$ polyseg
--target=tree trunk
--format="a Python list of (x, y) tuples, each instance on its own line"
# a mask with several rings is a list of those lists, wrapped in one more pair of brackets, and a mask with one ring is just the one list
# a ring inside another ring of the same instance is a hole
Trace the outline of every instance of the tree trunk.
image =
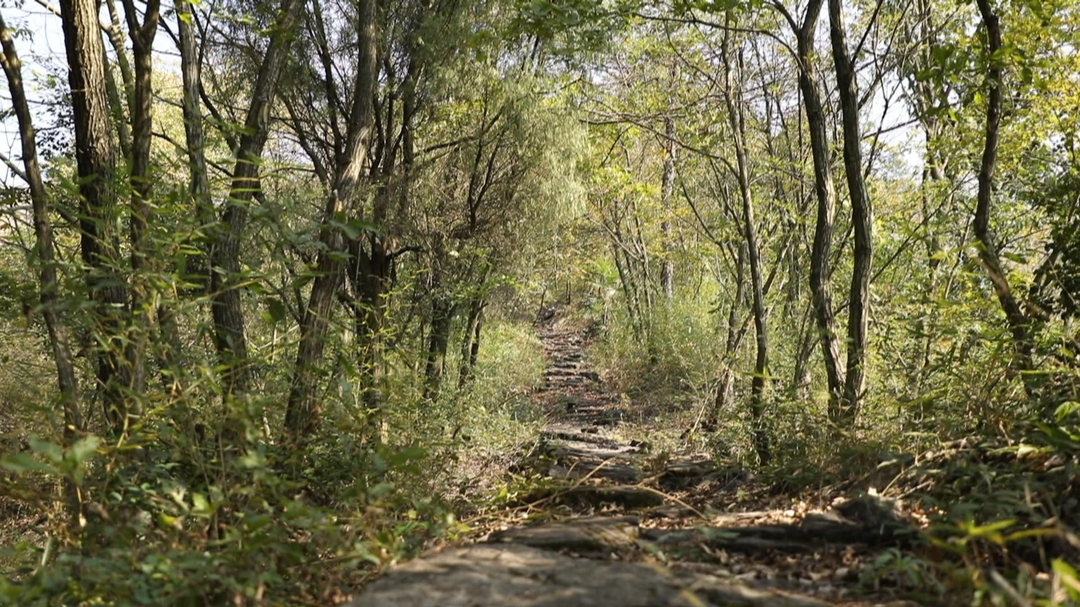
[(325, 246), (319, 253), (316, 265), (316, 275), (300, 327), (301, 334), (285, 420), (285, 429), (292, 439), (303, 439), (316, 428), (321, 415), (316, 387), (332, 305), (342, 284), (345, 265), (342, 258), (347, 250), (344, 235), (332, 225), (350, 211), (356, 211), (361, 179), (367, 162), (367, 148), (371, 135), (374, 110), (371, 100), (375, 89), (377, 73), (376, 58), (376, 0), (362, 0), (360, 4), (357, 70), (353, 93), (345, 164), (337, 169), (337, 184), (328, 201), (321, 230), (321, 240)]
[(192, 6), (189, 0), (177, 0), (176, 7), (183, 90), (182, 101), (183, 117), (189, 165), (190, 182), (189, 190), (195, 205), (198, 224), (201, 230), (207, 227), (214, 221), (214, 214), (205, 155), (205, 136), (203, 124), (203, 117), (199, 101), (199, 94), (201, 83), (201, 72), (192, 22)]
[(302, 0), (283, 0), (270, 42), (261, 63), (237, 152), (227, 204), (215, 237), (211, 257), (211, 296), (216, 348), (223, 368), (223, 388), (227, 396), (243, 395), (250, 387), (250, 368), (241, 297), (240, 241), (247, 223), (248, 206), (259, 188), (259, 167), (264, 146), (268, 136), (271, 111), (279, 78), (291, 44), (293, 27), (303, 6)]
[(813, 306), (812, 302), (804, 314), (798, 335), (796, 357), (789, 394), (791, 399), (800, 401), (808, 399), (812, 380), (811, 369), (807, 362), (814, 349), (814, 330), (806, 325), (813, 322), (810, 318)]
[(462, 344), (460, 354), (460, 364), (458, 384), (459, 388), (463, 388), (468, 382), (471, 376), (472, 368), (471, 352), (473, 345), (474, 334), (479, 321), (481, 300), (475, 296), (469, 303), (469, 313), (463, 331)]
[(993, 188), (993, 181), (999, 142), (999, 130), (1001, 119), (1003, 69), (999, 58), (995, 57), (1003, 46), (999, 17), (994, 12), (989, 0), (976, 0), (987, 35), (987, 56), (988, 66), (987, 76), (988, 96), (985, 129), (985, 141), (978, 178), (977, 205), (972, 229), (978, 242), (980, 263), (992, 283), (1012, 335), (1014, 353), (1029, 397), (1035, 397), (1038, 391), (1030, 373), (1034, 368), (1030, 319), (1022, 309), (1001, 266), (997, 245), (989, 226)]
[(482, 330), (485, 318), (484, 311), (486, 307), (486, 303), (481, 302), (477, 319), (475, 325), (472, 343), (469, 354), (469, 366), (470, 370), (474, 369), (477, 363), (481, 344), (481, 340)]
[(725, 348), (725, 357), (727, 361), (721, 372), (714, 410), (704, 423), (704, 429), (709, 430), (715, 429), (720, 415), (726, 407), (732, 390), (733, 368), (737, 358), (739, 313), (746, 299), (745, 272), (745, 262), (747, 255), (747, 245), (744, 239), (740, 244), (735, 261), (735, 294), (730, 306), (727, 321)]
[(132, 123), (131, 168), (130, 172), (131, 198), (130, 236), (132, 266), (131, 295), (131, 323), (126, 354), (131, 371), (131, 388), (134, 395), (142, 394), (145, 389), (146, 347), (148, 339), (149, 319), (153, 314), (154, 307), (149, 289), (148, 273), (152, 262), (151, 249), (153, 245), (147, 238), (152, 190), (150, 158), (153, 118), (153, 45), (159, 21), (160, 0), (150, 0), (146, 3), (143, 24), (138, 23), (134, 0), (124, 0), (125, 14), (129, 23), (129, 36), (132, 42), (135, 72), (133, 105), (131, 109)]
[(661, 271), (661, 283), (666, 302), (670, 304), (673, 298), (674, 265), (672, 257), (674, 252), (671, 227), (672, 201), (675, 173), (675, 156), (674, 129), (673, 120), (669, 115), (664, 118), (665, 145), (661, 192), (663, 218), (661, 224), (661, 228), (663, 243), (663, 255)]
[[(450, 328), (454, 314), (454, 307), (446, 294), (435, 292), (432, 304), (431, 330), (427, 347), (427, 355), (425, 369), (425, 384), (423, 397), (425, 401), (436, 401), (439, 397), (442, 380), (445, 370), (445, 362), (449, 339)], [(434, 286), (436, 291), (442, 287), (437, 282)]]
[(118, 269), (119, 257), (116, 226), (115, 158), (112, 145), (112, 133), (105, 78), (106, 62), (95, 0), (72, 0), (61, 3), (61, 13), (69, 71), (79, 182), (80, 203), (81, 255), (87, 267), (86, 281), (88, 291), (93, 302), (92, 323), (102, 345), (96, 359), (96, 378), (107, 422), (114, 431), (126, 427), (128, 402), (126, 392), (131, 386), (131, 370), (125, 359), (125, 318), (127, 314), (127, 298), (125, 282)]
[(639, 320), (639, 316), (635, 304), (636, 299), (635, 292), (632, 286), (632, 279), (628, 273), (629, 269), (623, 262), (623, 255), (619, 248), (618, 244), (613, 242), (612, 245), (612, 254), (620, 280), (627, 308), (628, 317), (632, 328), (636, 337), (641, 338), (641, 330)]
[[(402, 105), (400, 139), (401, 144), (378, 150), (370, 173), (382, 181), (376, 189), (369, 221), (375, 227), (350, 243), (352, 262), (349, 278), (355, 297), (360, 303), (355, 321), (359, 355), (358, 364), (363, 404), (374, 415), (382, 407), (382, 386), (383, 322), (392, 286), (395, 280), (395, 238), (389, 222), (392, 201), (398, 200), (404, 205), (405, 187), (396, 192), (397, 151), (402, 157), (402, 172), (407, 176), (412, 169), (415, 158), (413, 122), (418, 111), (416, 86), (424, 72), (425, 62), (418, 58), (418, 32), (432, 6), (432, 0), (424, 0), (417, 8), (410, 33), (406, 38), (405, 51), (408, 56), (408, 71), (398, 93)], [(383, 145), (393, 137), (393, 103), (386, 103), (388, 117), (383, 122)]]
[(382, 328), (389, 295), (392, 258), (386, 242), (377, 235), (372, 234), (353, 241), (350, 248), (352, 263), (350, 279), (355, 298), (360, 302), (356, 309), (355, 330), (357, 341), (361, 397), (363, 403), (370, 413), (377, 413), (382, 407), (381, 388), (381, 360), (384, 343)]
[[(54, 254), (54, 242), (49, 210), (49, 201), (38, 162), (32, 116), (23, 85), (20, 63), (9, 28), (0, 13), (0, 42), (3, 51), (0, 60), (7, 79), (13, 109), (17, 118), (25, 176), (30, 190), (35, 238), (35, 253), (39, 266), (39, 298), (57, 372), (57, 377), (64, 422), (63, 436), (65, 445), (72, 445), (83, 428), (79, 393), (74, 361), (68, 342), (67, 330), (61, 321), (57, 310), (58, 282)], [(65, 498), (74, 529), (78, 529), (81, 512), (81, 502), (74, 486), (66, 482)]]
[(761, 464), (767, 464), (771, 458), (770, 440), (765, 425), (766, 390), (768, 367), (768, 345), (766, 315), (762, 282), (760, 255), (750, 178), (749, 161), (745, 144), (745, 127), (740, 90), (738, 99), (732, 89), (734, 80), (742, 75), (733, 73), (728, 45), (730, 34), (726, 34), (722, 50), (725, 67), (725, 88), (724, 95), (736, 156), (736, 177), (739, 187), (742, 204), (744, 234), (747, 247), (747, 256), (751, 279), (752, 302), (756, 339), (756, 350), (754, 374), (751, 386), (751, 410), (753, 418), (753, 432), (755, 445)]
[(467, 384), (471, 376), (476, 356), (474, 349), (478, 352), (480, 326), (484, 300), (483, 293), (486, 289), (486, 282), (491, 267), (485, 262), (481, 274), (480, 283), (470, 298), (468, 306), (468, 314), (463, 334), (460, 358), (460, 366), (458, 384), (460, 389)]
[(848, 347), (843, 396), (839, 413), (841, 424), (848, 427), (853, 425), (865, 398), (866, 356), (868, 340), (869, 297), (873, 248), (872, 241), (872, 209), (864, 178), (862, 157), (857, 78), (852, 59), (849, 55), (841, 15), (841, 0), (829, 0), (830, 35), (842, 115), (843, 151), (845, 170), (852, 207), (852, 222), (854, 234), (854, 259), (848, 310)]
[(166, 393), (175, 396), (180, 394), (184, 389), (183, 370), (181, 359), (182, 348), (178, 323), (175, 313), (171, 307), (163, 305), (157, 309), (157, 322), (161, 353), (161, 380)]
[(843, 394), (844, 374), (840, 364), (840, 348), (837, 338), (831, 295), (829, 265), (836, 210), (835, 192), (831, 174), (831, 159), (825, 118), (816, 78), (814, 41), (817, 22), (824, 0), (811, 0), (803, 23), (797, 32), (800, 71), (799, 79), (810, 137), (817, 203), (816, 223), (811, 254), (810, 286), (815, 319), (823, 356), (829, 395), (829, 418), (835, 421), (840, 419), (840, 402)]

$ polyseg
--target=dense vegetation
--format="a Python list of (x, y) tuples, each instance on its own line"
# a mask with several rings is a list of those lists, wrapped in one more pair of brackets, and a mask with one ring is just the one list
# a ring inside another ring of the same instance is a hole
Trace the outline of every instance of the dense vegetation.
[[(0, 10), (6, 139), (0, 213), (0, 602), (16, 604), (330, 604), (397, 560), (469, 531), (460, 515), (475, 516), (515, 490), (499, 473), (541, 420), (528, 398), (545, 365), (531, 323), (551, 312), (590, 331), (606, 382), (623, 392), (642, 433), (752, 469), (793, 494), (850, 477), (897, 486), (927, 514), (927, 541), (941, 549), (929, 575), (989, 603), (1080, 600), (1073, 521), (1080, 510), (1076, 468), (1080, 434), (1080, 197), (1080, 4), (1074, 0), (323, 0), (63, 0), (58, 4), (3, 1)], [(42, 52), (49, 33), (63, 38), (64, 55)]]

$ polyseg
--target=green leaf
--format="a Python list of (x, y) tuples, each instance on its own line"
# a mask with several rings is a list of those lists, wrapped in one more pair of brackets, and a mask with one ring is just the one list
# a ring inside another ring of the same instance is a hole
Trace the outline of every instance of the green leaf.
[(337, 225), (350, 240), (357, 240), (366, 232), (372, 232), (376, 231), (376, 226), (370, 222), (355, 219), (344, 223), (338, 223)]
[(38, 471), (52, 474), (59, 473), (55, 468), (34, 458), (30, 454), (24, 453), (19, 453), (0, 461), (0, 467), (17, 474), (33, 471)]
[(192, 492), (192, 511), (198, 514), (210, 514), (210, 506), (206, 497), (202, 494), (197, 492)]
[(287, 309), (281, 300), (276, 298), (272, 298), (267, 301), (267, 308), (270, 319), (275, 323), (283, 321), (287, 315)]
[(391, 466), (398, 466), (412, 462), (415, 462), (424, 459), (427, 455), (427, 450), (419, 446), (413, 445), (404, 447), (390, 454), (388, 460)]
[(45, 441), (33, 437), (29, 439), (30, 448), (33, 452), (44, 456), (51, 462), (55, 464), (60, 464), (63, 460), (63, 450), (61, 446), (51, 442)]
[(1055, 420), (1061, 422), (1066, 418), (1072, 415), (1076, 415), (1080, 410), (1080, 403), (1073, 401), (1067, 401), (1058, 406), (1055, 412)]
[(1063, 560), (1055, 558), (1052, 562), (1052, 569), (1062, 582), (1071, 600), (1076, 601), (1080, 601), (1080, 575), (1075, 568)]
[(94, 435), (90, 435), (79, 440), (69, 449), (69, 458), (76, 466), (80, 465), (96, 452), (101, 443), (101, 439)]

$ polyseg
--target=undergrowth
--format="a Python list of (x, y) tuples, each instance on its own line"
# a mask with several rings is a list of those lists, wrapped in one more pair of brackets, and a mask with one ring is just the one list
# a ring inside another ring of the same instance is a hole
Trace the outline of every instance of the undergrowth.
[[(527, 394), (540, 376), (544, 358), (530, 326), (497, 319), (490, 324), (472, 382), (458, 389), (447, 389), (436, 403), (404, 403), (401, 390), (389, 404), (377, 437), (343, 405), (328, 401), (328, 421), (300, 458), (274, 443), (256, 412), (273, 409), (273, 402), (235, 408), (230, 423), (244, 434), (233, 443), (201, 421), (207, 418), (182, 400), (153, 411), (122, 441), (88, 435), (70, 449), (61, 448), (57, 437), (42, 433), (31, 436), (31, 427), (12, 415), (4, 434), (7, 451), (0, 461), (0, 518), (11, 522), (0, 526), (0, 604), (23, 605), (87, 604), (132, 605), (337, 604), (387, 565), (417, 553), (434, 542), (453, 541), (468, 528), (458, 520), (456, 498), (464, 491), (482, 491), (501, 464), (490, 464), (534, 433), (538, 417), (528, 406)], [(73, 522), (63, 508), (64, 483), (80, 488), (81, 518)], [(456, 375), (445, 379), (456, 388)]]

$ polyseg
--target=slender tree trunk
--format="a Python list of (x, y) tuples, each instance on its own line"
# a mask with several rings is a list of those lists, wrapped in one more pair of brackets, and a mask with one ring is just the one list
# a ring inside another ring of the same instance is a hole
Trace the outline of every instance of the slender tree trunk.
[(302, 439), (312, 432), (320, 420), (321, 410), (316, 389), (332, 305), (343, 282), (345, 265), (342, 258), (347, 250), (344, 235), (332, 225), (350, 211), (355, 212), (363, 173), (367, 162), (367, 147), (371, 137), (374, 108), (371, 102), (375, 89), (377, 73), (376, 56), (376, 0), (360, 0), (358, 29), (359, 33), (357, 71), (352, 97), (353, 103), (348, 130), (349, 134), (344, 165), (339, 167), (336, 186), (328, 201), (321, 231), (321, 239), (325, 246), (319, 253), (316, 265), (316, 276), (300, 327), (301, 335), (286, 414), (286, 432), (294, 439)]
[(638, 314), (635, 303), (636, 298), (634, 290), (631, 283), (632, 280), (628, 274), (629, 270), (623, 262), (623, 255), (617, 243), (612, 243), (612, 254), (620, 280), (626, 302), (628, 317), (636, 337), (641, 338), (641, 331)]
[(1029, 397), (1036, 397), (1038, 390), (1030, 373), (1023, 373), (1034, 370), (1033, 353), (1034, 348), (1031, 332), (1031, 322), (1013, 293), (1000, 262), (997, 244), (989, 226), (1001, 117), (1003, 68), (997, 55), (1002, 47), (1002, 37), (999, 17), (994, 11), (990, 0), (976, 0), (987, 36), (987, 106), (985, 126), (985, 141), (978, 178), (977, 205), (972, 229), (978, 242), (980, 263), (992, 283), (1012, 335), (1014, 353)]
[(218, 228), (211, 256), (211, 296), (216, 348), (224, 369), (223, 386), (226, 395), (237, 396), (246, 393), (250, 386), (250, 366), (241, 297), (240, 242), (247, 223), (248, 207), (259, 187), (259, 167), (264, 146), (268, 137), (271, 112), (279, 78), (287, 57), (292, 38), (292, 30), (303, 7), (303, 0), (283, 0), (267, 49), (262, 59), (237, 152), (227, 205)]
[(803, 23), (797, 32), (800, 73), (799, 80), (810, 138), (817, 205), (816, 222), (811, 253), (811, 270), (809, 278), (816, 325), (824, 361), (829, 398), (829, 418), (835, 421), (839, 420), (844, 378), (832, 304), (829, 266), (836, 211), (835, 193), (831, 173), (831, 158), (825, 118), (816, 76), (814, 42), (817, 22), (824, 0), (810, 0)]
[[(926, 233), (924, 240), (926, 247), (927, 273), (926, 282), (920, 302), (928, 312), (916, 320), (916, 330), (922, 337), (922, 343), (918, 344), (920, 364), (916, 379), (916, 389), (920, 392), (926, 388), (926, 383), (930, 375), (938, 312), (934, 305), (938, 288), (938, 280), (941, 252), (941, 245), (933, 225), (933, 210), (930, 203), (931, 192), (940, 191), (935, 186), (944, 183), (945, 179), (940, 163), (934, 150), (938, 130), (933, 119), (927, 119), (925, 133), (927, 143), (926, 152), (928, 166), (923, 169), (920, 198)], [(948, 198), (946, 204), (951, 204), (951, 195), (945, 194)]]
[(146, 275), (151, 269), (151, 243), (148, 239), (148, 232), (152, 189), (150, 158), (153, 118), (153, 44), (158, 27), (160, 4), (159, 0), (149, 0), (145, 6), (143, 23), (138, 23), (134, 0), (124, 0), (125, 14), (129, 23), (129, 36), (132, 42), (135, 67), (134, 102), (131, 109), (132, 134), (130, 183), (132, 192), (130, 230), (132, 268), (131, 293), (131, 321), (126, 354), (131, 373), (131, 389), (137, 396), (145, 390), (146, 347), (148, 339), (149, 319), (153, 314), (154, 307), (149, 289), (150, 279)]
[(158, 335), (160, 340), (159, 348), (161, 349), (161, 378), (163, 386), (166, 392), (174, 396), (180, 394), (183, 389), (183, 369), (181, 360), (182, 348), (176, 314), (171, 307), (163, 305), (158, 307), (157, 316)]
[(792, 383), (789, 392), (790, 398), (798, 400), (806, 400), (809, 396), (809, 390), (812, 379), (809, 366), (807, 362), (814, 349), (814, 331), (807, 325), (813, 322), (810, 318), (813, 311), (812, 301), (810, 305), (806, 310), (800, 328), (797, 344), (796, 358), (792, 376)]
[[(358, 363), (362, 396), (365, 407), (374, 415), (382, 407), (382, 361), (384, 345), (383, 322), (395, 276), (395, 237), (388, 223), (392, 202), (406, 203), (407, 188), (396, 188), (397, 152), (401, 154), (401, 171), (406, 181), (415, 161), (413, 123), (418, 110), (416, 86), (425, 70), (425, 63), (417, 57), (418, 31), (432, 7), (432, 0), (424, 0), (419, 6), (405, 45), (406, 53), (409, 57), (407, 73), (398, 93), (402, 105), (400, 139), (401, 146), (382, 146), (370, 173), (382, 180), (375, 192), (369, 220), (375, 228), (349, 244), (353, 262), (350, 271), (350, 283), (360, 304), (355, 322), (359, 352)], [(384, 144), (393, 137), (394, 104), (388, 101), (386, 118), (381, 129), (385, 134)]]
[[(630, 226), (630, 234), (633, 238), (637, 256), (640, 261), (642, 291), (644, 298), (645, 313), (646, 327), (647, 332), (651, 333), (652, 327), (651, 323), (653, 307), (653, 293), (654, 285), (650, 270), (650, 262), (647, 247), (645, 243), (644, 232), (640, 218), (631, 204), (631, 214), (633, 222)], [(650, 348), (654, 347), (650, 337), (649, 344)], [(649, 358), (654, 358), (656, 354), (651, 354)]]
[(350, 249), (353, 263), (350, 273), (350, 280), (355, 296), (360, 302), (355, 320), (355, 332), (358, 344), (358, 367), (363, 405), (373, 414), (378, 412), (382, 407), (381, 386), (381, 362), (384, 339), (382, 327), (389, 296), (392, 258), (386, 241), (375, 234), (352, 241)]
[(199, 100), (199, 93), (201, 85), (201, 71), (193, 26), (192, 4), (187, 0), (177, 0), (176, 7), (183, 93), (182, 98), (182, 105), (190, 178), (189, 190), (195, 205), (199, 228), (204, 229), (214, 221), (214, 213), (209, 182), (208, 170), (205, 154), (205, 136), (202, 111)]
[(674, 246), (671, 227), (672, 201), (675, 173), (675, 160), (674, 125), (671, 116), (664, 117), (665, 147), (661, 191), (663, 214), (661, 225), (664, 252), (661, 269), (661, 283), (665, 299), (669, 305), (673, 298), (674, 264), (672, 257), (674, 253)]
[(772, 457), (768, 433), (765, 427), (766, 390), (768, 367), (768, 344), (766, 314), (761, 271), (760, 251), (757, 237), (755, 215), (751, 188), (749, 162), (745, 145), (745, 128), (741, 94), (733, 90), (734, 82), (740, 75), (733, 72), (728, 44), (730, 35), (726, 33), (722, 52), (725, 65), (725, 89), (724, 94), (736, 157), (736, 177), (739, 187), (742, 207), (744, 235), (747, 246), (747, 256), (751, 279), (752, 302), (756, 339), (756, 350), (754, 374), (751, 385), (751, 408), (754, 426), (753, 430), (755, 446), (761, 463), (766, 465)]
[(872, 239), (872, 209), (864, 178), (861, 145), (857, 74), (847, 48), (841, 13), (841, 0), (829, 0), (830, 36), (838, 85), (842, 117), (843, 151), (845, 170), (852, 207), (852, 222), (854, 234), (854, 259), (848, 310), (848, 347), (844, 389), (840, 415), (842, 424), (849, 427), (853, 424), (861, 408), (865, 395), (866, 362), (870, 297), (869, 293), (873, 250)]
[(476, 367), (481, 344), (481, 340), (482, 330), (485, 318), (486, 303), (481, 302), (475, 325), (473, 339), (468, 358), (470, 371)]
[(470, 300), (469, 307), (469, 312), (463, 332), (462, 344), (460, 354), (460, 364), (458, 384), (459, 388), (463, 388), (469, 381), (472, 371), (472, 362), (471, 351), (473, 346), (474, 334), (479, 321), (481, 301), (477, 296)]
[(126, 427), (128, 401), (126, 393), (131, 386), (131, 369), (124, 357), (127, 308), (126, 286), (118, 266), (120, 262), (116, 232), (112, 226), (116, 225), (115, 158), (112, 145), (112, 131), (105, 79), (106, 62), (95, 0), (72, 0), (61, 3), (61, 13), (69, 71), (81, 205), (81, 255), (87, 267), (86, 281), (89, 294), (95, 305), (92, 314), (94, 327), (102, 345), (97, 355), (96, 376), (107, 421), (114, 430)]
[[(425, 401), (436, 401), (439, 397), (442, 380), (445, 370), (445, 360), (448, 346), (450, 329), (454, 315), (453, 311), (454, 307), (445, 294), (436, 292), (432, 304), (431, 330), (427, 347), (427, 355), (425, 369), (425, 385), (423, 397)], [(442, 287), (437, 282), (434, 286), (436, 290)]]
[(486, 288), (485, 284), (491, 267), (485, 262), (481, 272), (480, 283), (470, 298), (468, 306), (468, 315), (464, 329), (460, 357), (460, 366), (458, 383), (459, 387), (464, 387), (469, 381), (475, 361), (475, 355), (472, 350), (479, 347), (479, 328), (484, 302), (483, 292)]
[[(65, 445), (72, 445), (83, 428), (77, 379), (73, 357), (68, 342), (67, 330), (60, 319), (57, 309), (58, 287), (53, 234), (49, 211), (49, 199), (38, 162), (32, 116), (26, 96), (21, 71), (21, 66), (10, 31), (0, 13), (0, 42), (3, 51), (0, 59), (8, 84), (13, 109), (18, 121), (23, 166), (30, 193), (36, 242), (35, 253), (39, 267), (39, 294), (42, 316), (45, 322), (57, 372), (57, 377), (64, 422), (63, 434)], [(66, 482), (64, 493), (73, 526), (77, 530), (81, 514), (81, 501), (75, 487)]]
[(133, 72), (124, 42), (123, 31), (115, 0), (105, 0), (110, 20), (107, 32), (108, 38), (114, 51), (124, 90), (125, 107), (129, 110), (135, 105), (135, 89)]
[(123, 32), (115, 0), (106, 0), (110, 22), (105, 31), (115, 55), (115, 61), (120, 73), (124, 94), (122, 98), (111, 66), (107, 66), (105, 73), (106, 79), (106, 88), (111, 110), (112, 120), (118, 136), (117, 140), (123, 157), (128, 158), (131, 153), (131, 136), (128, 124), (128, 116), (135, 106), (135, 88), (133, 72), (124, 42)]
[(125, 104), (120, 95), (113, 70), (109, 67), (105, 72), (106, 91), (109, 104), (112, 122), (117, 132), (117, 141), (122, 156), (131, 157), (131, 136), (128, 126), (128, 121)]
[(746, 300), (746, 290), (745, 271), (747, 252), (747, 244), (744, 239), (740, 244), (735, 262), (735, 294), (730, 306), (727, 321), (725, 347), (725, 363), (720, 376), (714, 411), (706, 421), (705, 429), (714, 429), (720, 416), (727, 405), (732, 389), (733, 367), (736, 363), (737, 355), (739, 313)]

